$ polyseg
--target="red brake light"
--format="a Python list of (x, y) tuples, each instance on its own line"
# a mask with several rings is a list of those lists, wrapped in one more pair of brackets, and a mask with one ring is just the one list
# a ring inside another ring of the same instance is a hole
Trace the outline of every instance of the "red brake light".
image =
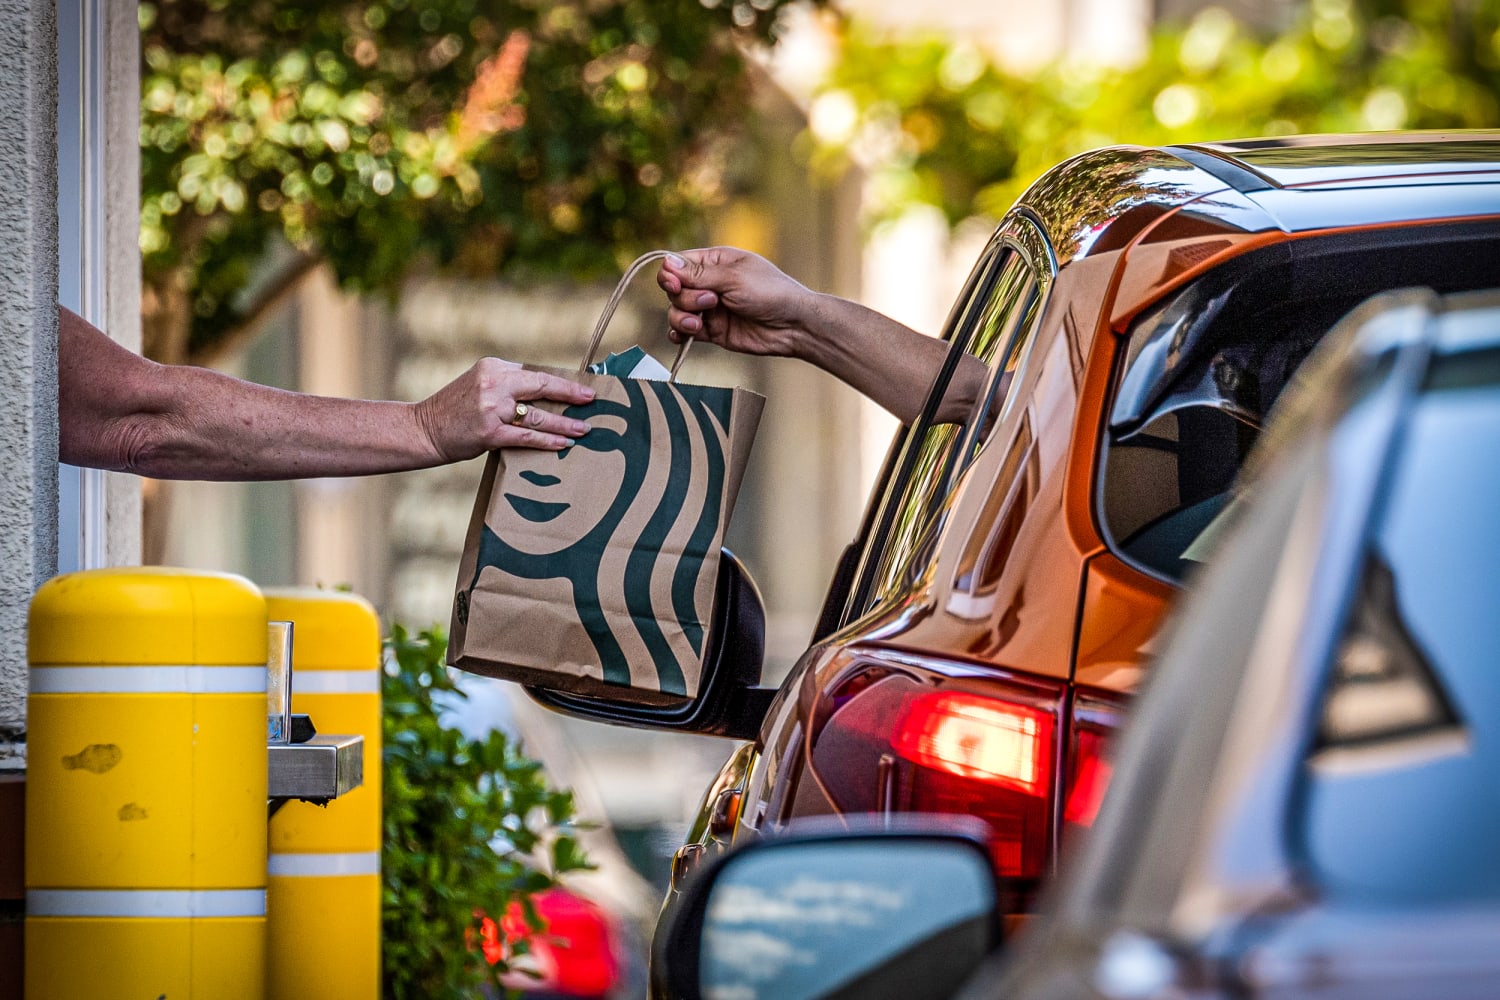
[(1056, 764), (1062, 686), (1002, 679), (967, 678), (959, 685), (874, 668), (835, 688), (829, 700), (827, 721), (812, 734), (809, 765), (819, 779), (814, 786), (838, 812), (916, 812), (966, 815), (985, 820), (992, 832), (992, 849), (998, 870), (1005, 875), (1040, 877), (1050, 862), (1057, 790)]
[[(1087, 741), (1094, 744), (1086, 750), (1081, 746), (1075, 774), (1064, 809), (1064, 819), (1066, 823), (1092, 827), (1112, 774), (1111, 765), (1098, 752), (1100, 741), (1096, 739)], [(1086, 740), (1079, 740), (1082, 745)]]
[(1118, 698), (1081, 692), (1074, 700), (1066, 782), (1066, 796), (1064, 806), (1064, 837), (1071, 828), (1092, 826), (1095, 820), (1112, 776), (1112, 767), (1108, 758), (1111, 742), (1120, 723), (1123, 704)]
[(1050, 775), (1050, 756), (1052, 751), (1051, 718), (1047, 712), (1029, 706), (1006, 703), (989, 697), (958, 691), (935, 691), (916, 698), (905, 707), (892, 748), (901, 756), (922, 766), (997, 785), (1008, 786), (1029, 795), (1043, 794)]

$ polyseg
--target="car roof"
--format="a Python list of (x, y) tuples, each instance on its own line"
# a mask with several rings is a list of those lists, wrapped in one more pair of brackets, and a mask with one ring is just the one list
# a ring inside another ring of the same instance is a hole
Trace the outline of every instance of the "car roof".
[[(1416, 132), (1339, 135), (1306, 135), (1161, 146), (1112, 146), (1081, 153), (1046, 172), (1021, 195), (1016, 207), (1037, 219), (1054, 249), (1058, 268), (1075, 259), (1125, 247), (1164, 216), (1189, 203), (1205, 227), (1218, 223), (1227, 232), (1297, 231), (1492, 215), (1500, 202), (1500, 131)], [(1411, 197), (1391, 198), (1379, 191), (1361, 193), (1356, 189), (1398, 187), (1408, 188)]]
[[(1500, 168), (1500, 131), (1468, 132), (1423, 132), (1288, 136), (1193, 144), (1167, 148), (1176, 151), (1207, 153), (1252, 175), (1261, 182), (1252, 189), (1299, 187), (1447, 174), (1492, 173)], [(1231, 184), (1241, 190), (1240, 183)]]

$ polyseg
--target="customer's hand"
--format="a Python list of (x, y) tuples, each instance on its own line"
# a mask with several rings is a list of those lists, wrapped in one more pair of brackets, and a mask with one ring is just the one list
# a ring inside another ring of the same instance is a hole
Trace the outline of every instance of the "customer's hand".
[[(889, 317), (850, 300), (809, 290), (756, 254), (729, 246), (684, 251), (666, 258), (657, 281), (670, 300), (668, 314), (672, 340), (702, 339), (742, 353), (796, 357), (827, 371), (909, 423), (917, 417), (948, 352), (945, 342), (923, 335)], [(965, 420), (988, 372), (984, 363), (967, 356), (952, 379), (937, 415), (944, 422)]]
[(559, 451), (588, 430), (586, 422), (563, 416), (533, 404), (541, 399), (566, 404), (582, 404), (594, 399), (593, 389), (550, 374), (524, 370), (516, 363), (492, 357), (479, 360), (469, 370), (417, 405), (418, 419), (425, 434), (443, 463), (468, 459), (495, 448), (522, 447)]
[(666, 259), (658, 273), (658, 285), (667, 293), (670, 303), (668, 318), (674, 343), (687, 338), (705, 340), (735, 352), (763, 355), (801, 356), (801, 341), (807, 334), (808, 320), (819, 296), (758, 255), (731, 246), (683, 251)]

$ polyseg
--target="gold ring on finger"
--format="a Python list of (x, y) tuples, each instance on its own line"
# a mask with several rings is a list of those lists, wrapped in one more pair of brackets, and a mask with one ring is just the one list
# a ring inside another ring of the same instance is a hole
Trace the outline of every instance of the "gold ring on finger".
[(514, 409), (514, 415), (511, 423), (518, 425), (522, 424), (529, 413), (530, 409), (525, 402), (517, 402)]

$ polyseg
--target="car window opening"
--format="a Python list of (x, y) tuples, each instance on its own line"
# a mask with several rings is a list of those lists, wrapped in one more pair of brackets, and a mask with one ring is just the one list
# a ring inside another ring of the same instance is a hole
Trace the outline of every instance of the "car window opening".
[(1462, 729), (1461, 721), (1405, 619), (1398, 599), (1396, 579), (1389, 563), (1378, 551), (1370, 552), (1351, 619), (1336, 656), (1333, 676), (1325, 698), (1314, 762), (1330, 763), (1352, 755), (1343, 751), (1377, 750)]
[(858, 610), (864, 612), (913, 584), (926, 568), (957, 481), (981, 451), (1003, 415), (1010, 387), (1023, 363), (1037, 325), (1043, 297), (1038, 276), (1026, 257), (1016, 251), (997, 260), (991, 281), (976, 283), (974, 296), (961, 315), (960, 327), (966, 327), (965, 356), (960, 363), (982, 371), (978, 384), (982, 386), (963, 423), (932, 423), (912, 429), (917, 455), (899, 496), (894, 497), (890, 532), (867, 584), (869, 593)]

